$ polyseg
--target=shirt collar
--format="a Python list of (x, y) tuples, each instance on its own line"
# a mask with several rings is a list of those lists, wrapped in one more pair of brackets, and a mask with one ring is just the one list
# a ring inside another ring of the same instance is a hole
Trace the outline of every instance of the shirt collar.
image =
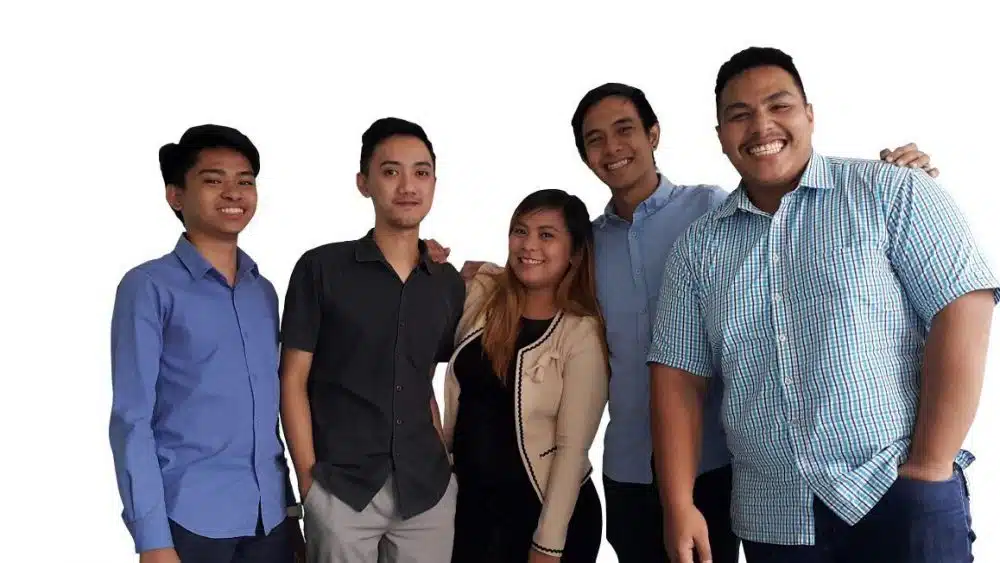
[[(638, 205), (633, 215), (633, 219), (638, 216), (646, 216), (651, 214), (661, 208), (668, 202), (674, 191), (676, 186), (664, 175), (661, 172), (657, 171), (659, 182), (657, 187), (651, 195)], [(602, 228), (610, 221), (625, 221), (615, 211), (613, 200), (610, 200), (605, 207), (604, 212), (598, 217), (597, 226)]]
[[(193, 279), (201, 279), (210, 271), (215, 269), (195, 247), (183, 232), (179, 237), (174, 249), (174, 252), (187, 270)], [(254, 260), (241, 249), (237, 247), (237, 280), (249, 273), (255, 277), (259, 276), (259, 269)]]
[[(386, 262), (384, 255), (378, 246), (374, 239), (374, 228), (371, 228), (363, 238), (359, 239), (358, 243), (355, 248), (355, 257), (358, 262)], [(422, 240), (418, 240), (418, 244), (419, 260), (418, 265), (422, 266), (428, 273), (433, 273), (434, 269), (431, 266), (432, 261), (428, 254), (426, 242)]]
[[(822, 190), (834, 189), (836, 185), (830, 172), (828, 160), (820, 154), (813, 151), (797, 187)], [(737, 189), (730, 193), (721, 205), (715, 210), (714, 218), (718, 220), (731, 216), (738, 210), (753, 213), (760, 213), (749, 199), (745, 189), (745, 184), (741, 181)]]

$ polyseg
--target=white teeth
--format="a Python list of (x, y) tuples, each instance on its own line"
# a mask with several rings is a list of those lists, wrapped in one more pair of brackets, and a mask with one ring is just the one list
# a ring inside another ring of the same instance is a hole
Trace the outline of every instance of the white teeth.
[(618, 170), (626, 165), (631, 161), (627, 158), (608, 165), (607, 164), (607, 168), (612, 171)]
[(230, 207), (232, 208), (223, 208), (220, 210), (223, 214), (234, 215), (242, 214), (245, 211), (241, 208), (234, 208)]
[(782, 150), (785, 146), (787, 142), (778, 140), (780, 141), (775, 141), (762, 145), (756, 145), (748, 148), (748, 152), (753, 156), (768, 156), (776, 154)]
[(530, 265), (537, 265), (542, 263), (544, 261), (540, 260), (538, 260), (527, 258), (523, 258), (523, 257), (519, 259), (523, 264)]

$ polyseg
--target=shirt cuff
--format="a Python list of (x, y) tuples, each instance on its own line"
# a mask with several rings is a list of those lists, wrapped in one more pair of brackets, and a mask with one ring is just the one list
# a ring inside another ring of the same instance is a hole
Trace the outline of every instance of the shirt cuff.
[(168, 519), (164, 510), (154, 510), (141, 519), (131, 522), (126, 522), (126, 526), (133, 537), (136, 553), (141, 553), (147, 551), (174, 547)]

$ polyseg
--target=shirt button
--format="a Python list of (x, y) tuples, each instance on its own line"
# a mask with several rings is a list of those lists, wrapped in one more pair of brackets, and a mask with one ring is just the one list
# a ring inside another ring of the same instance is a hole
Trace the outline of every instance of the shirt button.
[(773, 298), (775, 302), (779, 302), (782, 300), (782, 296), (780, 292), (774, 292), (773, 297)]
[(400, 385), (396, 385), (395, 389), (398, 393), (399, 392), (402, 390), (402, 386)]
[(784, 383), (787, 385), (792, 385), (792, 378), (790, 377), (785, 377), (784, 379)]
[(396, 420), (396, 424), (399, 425), (403, 424), (402, 423), (402, 420), (398, 418)]
[(786, 342), (786, 336), (782, 334), (779, 334), (777, 337), (778, 342), (782, 343)]
[(771, 259), (772, 263), (778, 263), (779, 259), (779, 256), (776, 254), (772, 254)]

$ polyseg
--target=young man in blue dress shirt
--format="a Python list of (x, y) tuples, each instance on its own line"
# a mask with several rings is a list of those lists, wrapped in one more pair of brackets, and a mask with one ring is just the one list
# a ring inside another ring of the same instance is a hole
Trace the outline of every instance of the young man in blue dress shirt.
[(127, 271), (117, 289), (111, 331), (113, 401), (110, 423), (110, 437), (125, 522), (143, 563), (291, 563), (303, 549), (283, 446), (278, 433), (279, 391), (278, 366), (278, 303), (275, 290), (252, 259), (237, 246), (238, 237), (256, 212), (259, 154), (250, 140), (237, 130), (215, 124), (190, 128), (178, 142), (162, 146), (159, 155), (167, 201), (186, 229), (171, 252)]
[(969, 501), (963, 470), (974, 458), (961, 447), (975, 414), (982, 383), (992, 313), (1000, 290), (953, 200), (924, 171), (890, 166), (878, 161), (825, 157), (812, 149), (813, 112), (792, 59), (776, 49), (751, 48), (737, 54), (720, 68), (716, 88), (719, 140), (743, 181), (717, 208), (694, 222), (678, 240), (666, 267), (650, 352), (655, 446), (671, 561), (717, 560), (703, 510), (694, 500), (704, 404), (712, 386), (725, 388), (722, 419), (733, 460), (733, 529), (742, 538), (748, 563), (955, 563), (972, 561)]

